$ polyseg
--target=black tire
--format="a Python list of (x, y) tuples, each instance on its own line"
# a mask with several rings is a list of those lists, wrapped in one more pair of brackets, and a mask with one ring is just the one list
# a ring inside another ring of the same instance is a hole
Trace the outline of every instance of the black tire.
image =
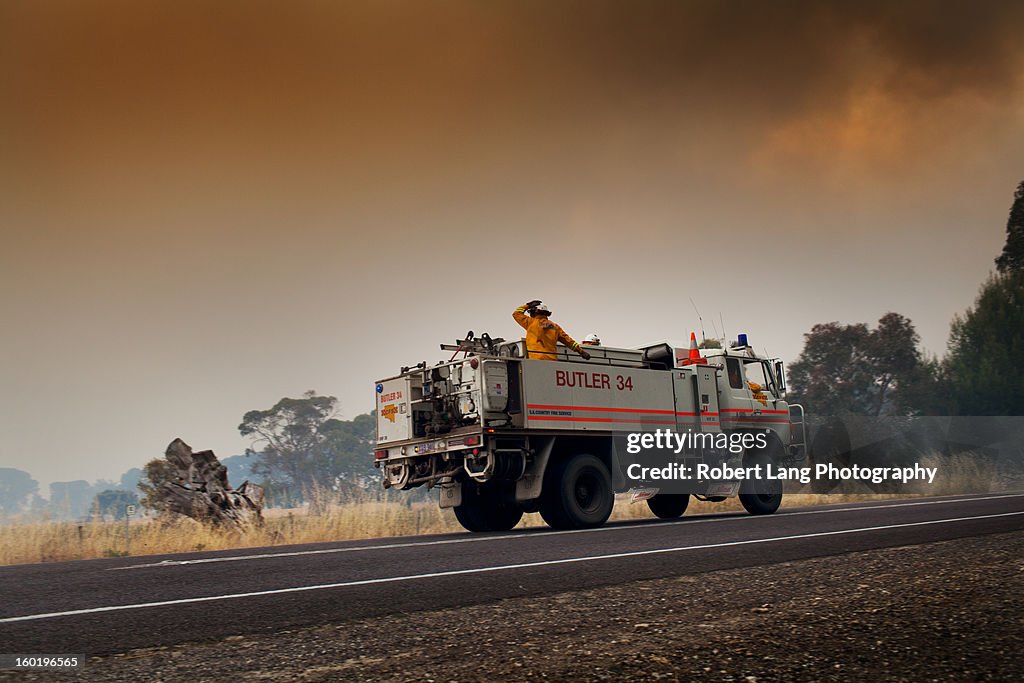
[(687, 494), (658, 494), (647, 500), (647, 504), (653, 514), (657, 517), (663, 519), (674, 519), (682, 516), (687, 508), (690, 496)]
[(541, 516), (548, 525), (557, 529), (576, 529), (602, 526), (610, 515), (615, 502), (609, 470), (597, 457), (587, 454), (581, 454), (551, 464), (545, 477), (540, 510)]
[(523, 510), (501, 490), (491, 486), (480, 486), (472, 482), (464, 482), (462, 488), (462, 504), (454, 508), (455, 517), (465, 529), (472, 532), (483, 532), (506, 531), (515, 527), (523, 516)]
[[(756, 515), (773, 514), (779, 507), (783, 497), (783, 480), (774, 479), (770, 480), (764, 479), (759, 480), (747, 479), (741, 483), (739, 495), (741, 504), (749, 514)], [(767, 464), (773, 461), (767, 453), (759, 453), (748, 460), (744, 465), (749, 466), (761, 464), (763, 473)]]

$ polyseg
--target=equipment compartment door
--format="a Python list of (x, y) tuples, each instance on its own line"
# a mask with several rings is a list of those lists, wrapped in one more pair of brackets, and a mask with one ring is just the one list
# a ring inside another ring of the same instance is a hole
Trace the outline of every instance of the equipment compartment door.
[(382, 444), (405, 440), (412, 438), (412, 426), (410, 404), (410, 382), (408, 376), (403, 376), (383, 381), (376, 385), (377, 433), (377, 443)]
[(717, 369), (712, 366), (692, 366), (684, 370), (673, 371), (675, 387), (677, 430), (682, 431), (691, 430), (705, 432), (721, 432), (720, 423), (717, 378), (716, 380)]
[(717, 368), (710, 366), (696, 366), (698, 409), (700, 417), (701, 430), (707, 432), (721, 432), (720, 421), (720, 415), (717, 373)]

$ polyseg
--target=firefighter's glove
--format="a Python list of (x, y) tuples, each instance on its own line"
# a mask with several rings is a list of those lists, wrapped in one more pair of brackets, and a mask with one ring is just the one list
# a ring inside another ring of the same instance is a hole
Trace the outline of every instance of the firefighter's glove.
[(532, 309), (533, 308), (537, 305), (541, 303), (541, 300), (531, 300), (524, 305), (524, 308), (528, 309)]
[(591, 354), (585, 350), (581, 349), (580, 348), (579, 354), (583, 359), (587, 360), (591, 359)]

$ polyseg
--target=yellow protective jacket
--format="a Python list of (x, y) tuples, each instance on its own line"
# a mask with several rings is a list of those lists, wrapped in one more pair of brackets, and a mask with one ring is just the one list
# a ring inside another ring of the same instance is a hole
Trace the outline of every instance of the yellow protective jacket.
[(517, 323), (526, 330), (526, 339), (527, 357), (531, 359), (548, 360), (556, 360), (557, 343), (559, 342), (579, 353), (580, 345), (564, 332), (562, 328), (547, 317), (531, 317), (527, 315), (525, 306), (519, 306), (512, 314)]

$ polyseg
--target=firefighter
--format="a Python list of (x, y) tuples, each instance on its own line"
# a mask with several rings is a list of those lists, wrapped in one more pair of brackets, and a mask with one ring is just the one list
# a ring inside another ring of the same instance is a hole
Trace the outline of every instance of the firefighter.
[(596, 346), (601, 346), (601, 341), (596, 332), (588, 335), (583, 339), (582, 344), (583, 346), (587, 346), (591, 345)]
[(550, 307), (539, 300), (533, 300), (515, 309), (512, 315), (516, 322), (526, 330), (526, 354), (528, 358), (543, 360), (557, 360), (557, 345), (559, 341), (576, 352), (585, 359), (589, 360), (591, 356), (578, 343), (565, 333), (559, 325), (549, 319)]

